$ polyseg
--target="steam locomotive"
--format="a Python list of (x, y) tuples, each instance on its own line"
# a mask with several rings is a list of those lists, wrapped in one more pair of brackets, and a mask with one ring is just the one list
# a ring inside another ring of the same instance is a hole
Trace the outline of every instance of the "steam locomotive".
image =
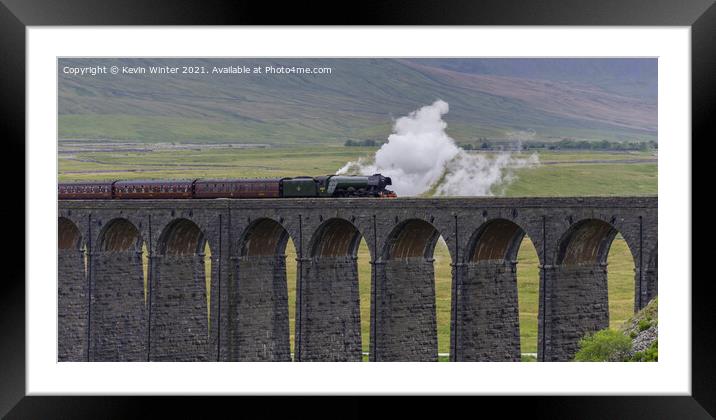
[(58, 184), (58, 195), (60, 200), (112, 199), (199, 199), (222, 198), (298, 198), (321, 197), (396, 197), (396, 193), (385, 188), (392, 184), (391, 177), (385, 177), (380, 174), (369, 176), (349, 176), (333, 175), (314, 177), (305, 176), (289, 178), (261, 179), (205, 179), (183, 180), (146, 180), (62, 183)]

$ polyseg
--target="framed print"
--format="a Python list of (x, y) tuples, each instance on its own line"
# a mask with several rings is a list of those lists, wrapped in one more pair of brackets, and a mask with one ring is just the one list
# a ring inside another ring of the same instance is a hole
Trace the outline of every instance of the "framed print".
[[(497, 407), (500, 394), (528, 401), (553, 416), (708, 417), (714, 413), (711, 357), (713, 321), (708, 282), (692, 281), (691, 138), (708, 138), (716, 11), (711, 2), (601, 5), (578, 2), (551, 7), (518, 4), (400, 7), (387, 3), (355, 14), (352, 21), (316, 19), (289, 6), (265, 20), (263, 6), (239, 4), (232, 9), (156, 3), (139, 9), (74, 1), (66, 5), (4, 2), (2, 9), (3, 102), (9, 156), (27, 156), (7, 163), (7, 196), (15, 205), (6, 213), (8, 238), (24, 237), (25, 265), (7, 264), (18, 272), (5, 285), (3, 318), (6, 334), (2, 402), (10, 417), (78, 416), (131, 415), (135, 395), (471, 395)], [(19, 241), (9, 239), (7, 255), (16, 255)], [(178, 401), (181, 413), (204, 411)], [(22, 172), (26, 196), (18, 193)]]

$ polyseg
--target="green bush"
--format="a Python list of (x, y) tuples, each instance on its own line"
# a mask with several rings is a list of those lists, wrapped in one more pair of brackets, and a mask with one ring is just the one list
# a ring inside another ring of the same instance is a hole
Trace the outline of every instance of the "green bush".
[(579, 349), (575, 356), (575, 361), (586, 362), (621, 361), (626, 358), (631, 348), (631, 338), (618, 331), (609, 329), (605, 329), (586, 336), (579, 341)]
[(636, 352), (630, 359), (630, 361), (639, 362), (654, 362), (658, 361), (658, 340), (655, 340), (647, 349), (641, 352)]
[(651, 327), (651, 323), (650, 320), (646, 319), (643, 319), (638, 322), (638, 328), (639, 332), (645, 331)]

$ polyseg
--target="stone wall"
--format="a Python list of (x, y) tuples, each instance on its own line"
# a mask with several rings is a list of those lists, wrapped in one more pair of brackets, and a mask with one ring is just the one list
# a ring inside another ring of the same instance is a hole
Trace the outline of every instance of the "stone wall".
[(544, 333), (546, 341), (545, 361), (566, 361), (571, 360), (578, 349), (578, 341), (587, 334), (609, 327), (609, 314), (607, 286), (607, 268), (605, 264), (581, 264), (570, 266), (559, 266), (552, 270), (547, 271), (547, 281), (551, 286), (547, 297), (549, 301), (546, 306), (546, 325)]
[(521, 361), (516, 268), (516, 263), (497, 260), (484, 260), (462, 266), (458, 282), (457, 311), (458, 324), (455, 332), (456, 336), (456, 361)]
[(303, 261), (301, 285), (297, 293), (300, 293), (300, 324), (297, 333), (298, 355), (299, 361), (362, 361), (360, 325), (360, 304), (358, 282), (357, 259), (352, 256), (322, 256)]
[(70, 361), (74, 362), (87, 360), (87, 326), (88, 308), (87, 279), (85, 273), (85, 259), (84, 252), (76, 249), (59, 249), (58, 255), (58, 361)]
[(150, 361), (216, 361), (217, 353), (216, 348), (212, 346), (210, 333), (207, 307), (204, 259), (203, 255), (168, 255), (153, 258), (156, 266), (152, 279), (152, 288)]
[(92, 287), (90, 345), (90, 361), (147, 361), (147, 308), (144, 295), (144, 279), (141, 255), (132, 249), (128, 251), (100, 252), (91, 256)]
[(228, 360), (237, 361), (290, 361), (288, 302), (285, 263), (285, 255), (270, 255), (268, 256), (247, 256), (236, 259), (236, 297), (232, 300), (234, 308), (232, 327), (230, 331), (233, 346)]
[(376, 323), (372, 337), (374, 353), (370, 356), (373, 361), (437, 361), (437, 333), (435, 303), (435, 290), (433, 260), (422, 257), (414, 257), (405, 259), (388, 260), (381, 264), (376, 264)]

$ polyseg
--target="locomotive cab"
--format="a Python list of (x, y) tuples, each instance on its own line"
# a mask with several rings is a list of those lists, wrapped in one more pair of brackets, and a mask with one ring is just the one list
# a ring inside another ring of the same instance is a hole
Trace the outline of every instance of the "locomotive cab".
[(282, 179), (282, 197), (288, 198), (293, 197), (314, 197), (318, 196), (319, 187), (320, 183), (312, 177), (304, 176), (305, 177), (286, 178)]

